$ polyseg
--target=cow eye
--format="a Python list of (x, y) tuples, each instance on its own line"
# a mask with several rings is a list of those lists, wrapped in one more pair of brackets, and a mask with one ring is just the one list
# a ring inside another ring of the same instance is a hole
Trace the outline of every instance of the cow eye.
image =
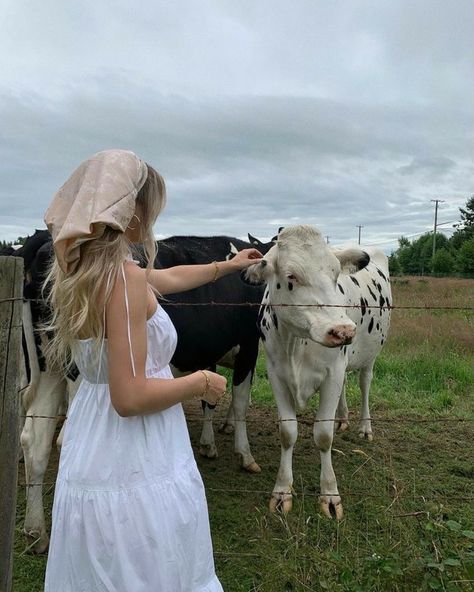
[(297, 280), (296, 276), (292, 274), (288, 274), (287, 277), (288, 279), (293, 281), (297, 281)]

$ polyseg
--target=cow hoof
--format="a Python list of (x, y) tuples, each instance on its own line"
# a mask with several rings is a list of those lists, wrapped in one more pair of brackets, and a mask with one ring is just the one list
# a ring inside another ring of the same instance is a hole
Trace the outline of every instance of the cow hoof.
[(288, 514), (292, 509), (292, 493), (277, 493), (272, 495), (269, 504), (269, 508), (272, 513), (281, 512), (284, 514)]
[(225, 423), (220, 426), (219, 431), (221, 433), (232, 434), (234, 431), (234, 427), (232, 424), (228, 423)]
[(47, 535), (39, 531), (31, 530), (23, 530), (27, 543), (27, 551), (28, 551), (34, 554), (42, 554), (46, 552), (48, 548), (49, 544), (49, 539)]
[(244, 469), (249, 472), (254, 474), (262, 472), (261, 471), (261, 469), (259, 465), (254, 461), (253, 462), (247, 465), (243, 466)]
[(340, 420), (335, 422), (335, 431), (338, 432), (343, 432), (349, 429), (349, 421), (347, 420)]
[(371, 442), (373, 441), (373, 433), (370, 431), (359, 431), (359, 437), (368, 441)]
[(211, 459), (215, 459), (218, 458), (218, 452), (216, 446), (213, 444), (201, 444), (200, 449), (199, 447), (199, 452), (201, 456)]
[(319, 500), (321, 509), (324, 515), (331, 519), (334, 515), (338, 521), (343, 518), (343, 508), (340, 496), (320, 496)]

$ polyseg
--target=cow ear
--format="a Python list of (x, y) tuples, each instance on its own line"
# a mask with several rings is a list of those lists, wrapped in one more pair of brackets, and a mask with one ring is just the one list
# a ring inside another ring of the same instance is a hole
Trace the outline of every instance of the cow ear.
[(370, 256), (365, 251), (354, 248), (344, 249), (346, 250), (334, 251), (334, 252), (341, 265), (341, 273), (346, 274), (354, 273), (366, 267), (370, 261)]
[(274, 257), (274, 251), (275, 247), (272, 247), (265, 256), (265, 257), (255, 264), (247, 268), (241, 275), (242, 279), (247, 283), (260, 285), (267, 282), (270, 277), (274, 274), (274, 267), (273, 263)]
[(258, 246), (262, 244), (260, 240), (248, 233), (248, 237), (249, 243), (255, 246)]

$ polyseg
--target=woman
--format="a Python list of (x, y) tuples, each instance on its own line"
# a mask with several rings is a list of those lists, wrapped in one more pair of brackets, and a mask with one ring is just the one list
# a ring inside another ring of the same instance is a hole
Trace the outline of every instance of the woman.
[[(216, 404), (225, 393), (226, 379), (205, 369), (174, 380), (168, 366), (178, 339), (170, 318), (157, 302), (155, 293), (164, 295), (194, 288), (255, 263), (262, 255), (253, 248), (240, 252), (233, 260), (153, 271), (155, 248), (152, 227), (165, 202), (165, 183), (159, 174), (130, 151), (111, 150), (98, 153), (81, 165), (57, 193), (44, 218), (53, 236), (56, 257), (46, 282), (53, 315), (48, 329), (52, 334), (46, 354), (51, 367), (64, 369), (75, 360), (83, 379), (68, 414), (55, 493), (51, 539), (44, 592), (213, 592), (222, 590), (214, 570), (207, 506), (203, 484), (194, 459), (181, 403), (195, 398)], [(130, 243), (142, 242), (149, 262), (145, 271), (131, 260)]]

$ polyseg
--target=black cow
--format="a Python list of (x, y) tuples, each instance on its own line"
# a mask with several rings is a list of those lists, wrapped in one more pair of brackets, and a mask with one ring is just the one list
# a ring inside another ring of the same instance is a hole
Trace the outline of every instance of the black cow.
[[(173, 367), (180, 373), (192, 372), (200, 368), (215, 368), (216, 364), (233, 368), (232, 399), (224, 429), (230, 431), (235, 430), (235, 451), (242, 456), (242, 466), (252, 473), (261, 471), (251, 453), (246, 431), (245, 417), (249, 402), (250, 387), (258, 353), (258, 329), (256, 325), (258, 310), (257, 306), (222, 306), (222, 304), (247, 303), (260, 304), (263, 294), (262, 288), (243, 284), (238, 273), (224, 277), (213, 283), (182, 293), (171, 295), (161, 302), (173, 321), (178, 334), (178, 345), (172, 360)], [(251, 236), (252, 244), (227, 236), (208, 237), (210, 238), (177, 236), (159, 242), (155, 268), (165, 268), (182, 264), (202, 264), (231, 258), (240, 250), (254, 246), (266, 253), (273, 243), (262, 244)], [(217, 456), (211, 419), (213, 408), (205, 403), (204, 407), (205, 419), (200, 441), (200, 453), (210, 458)], [(195, 306), (173, 306), (172, 302), (197, 305)], [(216, 303), (208, 306), (199, 306), (199, 303)]]

